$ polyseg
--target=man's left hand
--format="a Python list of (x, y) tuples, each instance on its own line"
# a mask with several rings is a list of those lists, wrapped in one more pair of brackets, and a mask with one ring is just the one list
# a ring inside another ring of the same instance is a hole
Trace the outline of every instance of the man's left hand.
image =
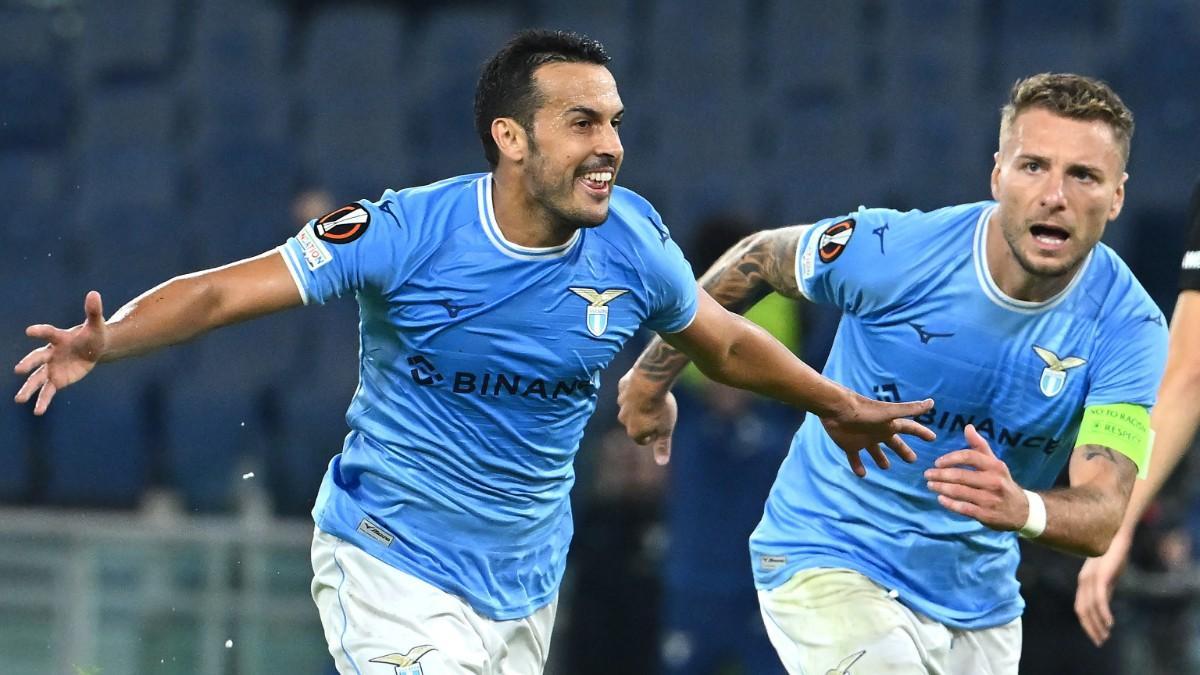
[(946, 509), (972, 518), (995, 530), (1008, 531), (1019, 530), (1027, 521), (1029, 514), (1028, 499), (1021, 488), (1013, 479), (1006, 464), (995, 455), (986, 441), (971, 424), (964, 429), (968, 448), (945, 454), (936, 460), (933, 468), (924, 472), (928, 488), (938, 494), (938, 502)]

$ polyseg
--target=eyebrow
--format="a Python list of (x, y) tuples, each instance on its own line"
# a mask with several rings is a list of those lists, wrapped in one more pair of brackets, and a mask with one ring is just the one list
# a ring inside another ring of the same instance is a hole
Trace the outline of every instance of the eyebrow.
[[(568, 108), (565, 112), (567, 113), (578, 112), (593, 118), (601, 118), (602, 116), (600, 112), (590, 107), (579, 105)], [(612, 116), (615, 117), (619, 117), (623, 116), (625, 110), (622, 108)]]

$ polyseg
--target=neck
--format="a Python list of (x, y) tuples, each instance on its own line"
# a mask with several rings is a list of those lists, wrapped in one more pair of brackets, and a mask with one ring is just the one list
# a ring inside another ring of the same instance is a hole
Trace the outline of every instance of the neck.
[(522, 176), (514, 171), (498, 167), (493, 173), (492, 186), (492, 199), (497, 224), (505, 239), (513, 244), (531, 248), (544, 248), (562, 245), (568, 241), (576, 229), (560, 222), (549, 213), (523, 185)]
[(1078, 271), (1078, 265), (1065, 273), (1052, 276), (1041, 275), (1030, 272), (1021, 264), (1004, 236), (1000, 220), (1000, 206), (991, 215), (987, 224), (986, 239), (986, 271), (1003, 294), (1016, 300), (1030, 302), (1043, 302), (1053, 297), (1068, 286)]

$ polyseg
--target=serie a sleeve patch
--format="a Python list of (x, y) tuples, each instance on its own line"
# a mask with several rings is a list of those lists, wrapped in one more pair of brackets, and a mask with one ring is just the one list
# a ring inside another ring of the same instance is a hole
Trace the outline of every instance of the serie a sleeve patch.
[(1149, 412), (1146, 407), (1135, 404), (1111, 404), (1086, 407), (1076, 443), (1076, 447), (1086, 445), (1098, 445), (1107, 447), (1128, 457), (1138, 468), (1138, 477), (1143, 479), (1147, 476), (1152, 447), (1153, 434), (1150, 428)]

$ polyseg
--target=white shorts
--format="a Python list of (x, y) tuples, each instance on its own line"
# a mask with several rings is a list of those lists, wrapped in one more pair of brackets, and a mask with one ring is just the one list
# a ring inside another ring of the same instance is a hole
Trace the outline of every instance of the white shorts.
[(319, 612), (330, 652), (341, 675), (541, 675), (546, 663), (558, 599), (525, 618), (499, 622), (480, 615), (461, 598), (441, 590), (379, 560), (338, 537), (316, 530), (313, 537), (312, 556), (313, 571), (312, 594)]
[(815, 568), (799, 572), (778, 588), (759, 592), (760, 606), (770, 639), (790, 675), (864, 675), (882, 673), (893, 675), (1017, 675), (1022, 639), (1020, 618), (1002, 626), (978, 630), (952, 629), (901, 604), (892, 593), (855, 571), (832, 568)]

